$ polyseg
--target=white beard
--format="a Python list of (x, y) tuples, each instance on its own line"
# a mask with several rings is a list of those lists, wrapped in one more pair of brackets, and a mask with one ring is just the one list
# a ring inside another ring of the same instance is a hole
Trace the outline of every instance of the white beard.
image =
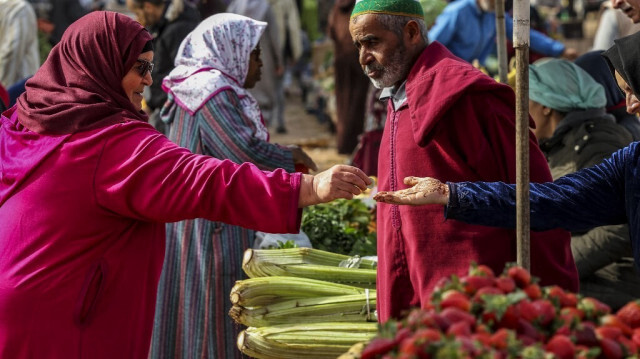
[(365, 66), (364, 71), (366, 75), (371, 71), (382, 71), (382, 76), (376, 79), (370, 78), (371, 81), (374, 86), (379, 89), (390, 87), (402, 80), (406, 74), (408, 65), (406, 62), (405, 54), (406, 52), (404, 48), (402, 48), (395, 52), (389, 61), (389, 65), (383, 66), (376, 62), (375, 64)]

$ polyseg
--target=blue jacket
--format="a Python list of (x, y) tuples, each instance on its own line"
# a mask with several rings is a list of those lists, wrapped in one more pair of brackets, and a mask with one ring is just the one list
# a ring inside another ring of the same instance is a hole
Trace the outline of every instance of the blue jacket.
[[(636, 142), (618, 151), (598, 165), (575, 172), (548, 183), (531, 183), (530, 194), (531, 230), (538, 231), (561, 228), (574, 232), (582, 231), (598, 226), (628, 223), (636, 268), (640, 263), (640, 252), (638, 243), (640, 236), (640, 142)], [(515, 199), (515, 185), (498, 182), (462, 182), (449, 184), (450, 190), (450, 199), (445, 211), (445, 218), (456, 219), (472, 224), (511, 228), (515, 227), (516, 222)]]
[[(437, 18), (435, 24), (429, 31), (429, 38), (441, 43), (457, 56), (469, 62), (478, 59), (480, 63), (484, 65), (488, 55), (496, 53), (496, 21), (494, 13), (485, 12), (480, 9), (475, 0), (457, 0), (449, 4)], [(564, 45), (535, 30), (530, 30), (530, 46), (532, 50), (547, 56), (556, 57), (561, 55), (565, 49)], [(513, 18), (505, 13), (506, 31), (508, 39), (513, 38)]]

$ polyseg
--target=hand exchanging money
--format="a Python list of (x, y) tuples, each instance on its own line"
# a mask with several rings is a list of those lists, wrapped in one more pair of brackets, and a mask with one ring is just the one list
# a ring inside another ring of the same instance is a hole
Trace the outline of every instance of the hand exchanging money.
[(449, 189), (447, 185), (434, 178), (428, 177), (421, 178), (419, 177), (405, 177), (404, 183), (413, 187), (396, 191), (386, 191), (378, 192), (373, 198), (377, 201), (385, 203), (401, 205), (413, 205), (438, 204), (447, 205), (449, 198)]
[(301, 187), (298, 205), (300, 208), (315, 204), (328, 202), (340, 198), (350, 199), (366, 190), (368, 185), (373, 181), (361, 170), (355, 167), (344, 165), (336, 165), (329, 169), (315, 175), (303, 175), (301, 183)]

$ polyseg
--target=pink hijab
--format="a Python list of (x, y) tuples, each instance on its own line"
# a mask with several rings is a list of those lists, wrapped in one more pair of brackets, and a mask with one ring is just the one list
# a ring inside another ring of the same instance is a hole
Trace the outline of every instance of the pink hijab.
[(122, 79), (133, 66), (145, 44), (153, 38), (141, 25), (127, 16), (113, 12), (97, 11), (84, 16), (72, 24), (65, 32), (59, 44), (54, 47), (45, 62), (35, 75), (26, 84), (26, 92), (17, 100), (18, 120), (25, 128), (37, 133), (51, 135), (63, 135), (111, 125), (126, 120), (148, 121), (147, 115), (136, 110), (126, 95), (121, 85)]

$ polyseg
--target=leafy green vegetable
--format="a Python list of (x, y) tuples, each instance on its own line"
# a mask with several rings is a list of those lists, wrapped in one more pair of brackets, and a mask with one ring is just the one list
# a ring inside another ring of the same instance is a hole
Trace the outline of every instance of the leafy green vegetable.
[(275, 245), (271, 245), (266, 249), (281, 249), (296, 248), (299, 246), (292, 240), (288, 240), (285, 242), (278, 240), (277, 241), (277, 246)]
[(376, 233), (369, 230), (369, 225), (373, 216), (370, 210), (365, 203), (358, 199), (347, 200), (340, 199), (328, 203), (315, 205), (305, 208), (302, 219), (302, 229), (308, 236), (314, 248), (341, 254), (366, 256), (371, 255), (376, 255)]

